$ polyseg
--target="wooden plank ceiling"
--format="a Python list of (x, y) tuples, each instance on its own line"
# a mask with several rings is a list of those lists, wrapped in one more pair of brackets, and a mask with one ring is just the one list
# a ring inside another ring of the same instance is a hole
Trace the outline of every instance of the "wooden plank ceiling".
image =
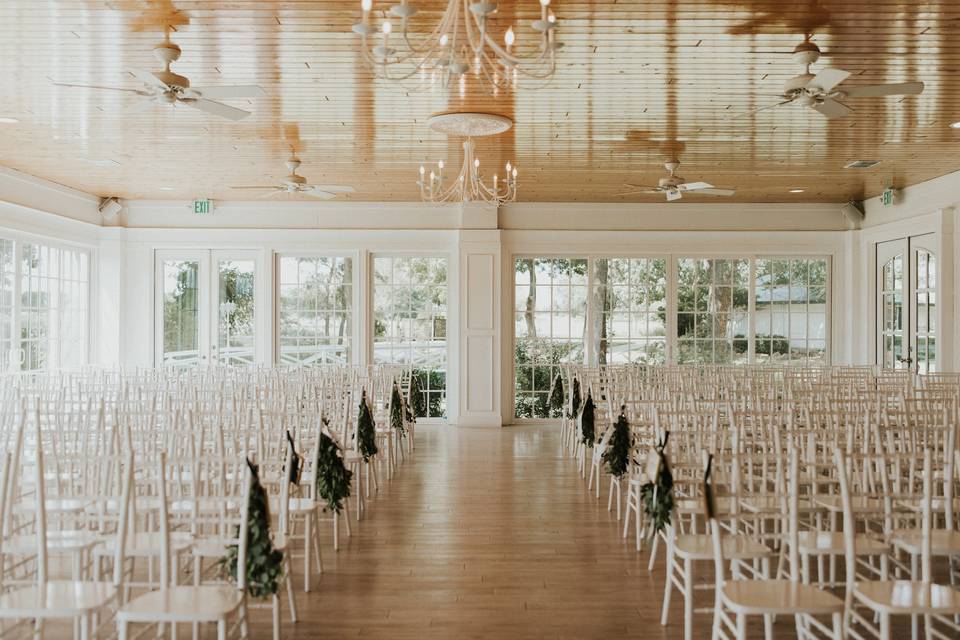
[[(349, 30), (360, 14), (360, 1), (256, 0), (3, 0), (0, 4), (0, 115), (20, 122), (0, 125), (0, 164), (100, 195), (158, 199), (250, 199), (227, 185), (276, 183), (286, 173), (284, 161), (293, 145), (304, 162), (300, 172), (312, 182), (354, 185), (353, 201), (411, 201), (419, 199), (415, 175), (421, 161), (459, 163), (459, 144), (427, 129), (423, 122), (433, 112), (474, 108), (505, 114), (516, 120), (514, 131), (477, 143), (484, 166), (500, 166), (512, 159), (520, 166), (520, 201), (662, 201), (662, 196), (617, 196), (624, 182), (656, 183), (667, 155), (678, 153), (683, 177), (738, 189), (733, 199), (690, 196), (686, 201), (784, 202), (841, 201), (875, 195), (888, 185), (903, 187), (960, 169), (959, 132), (948, 125), (960, 119), (960, 4), (955, 0), (625, 0), (553, 1), (563, 47), (556, 76), (546, 88), (526, 85), (493, 98), (469, 82), (465, 93), (407, 93), (374, 81), (360, 60), (358, 40)], [(196, 85), (259, 84), (268, 97), (230, 102), (255, 114), (236, 124), (188, 108), (157, 107), (135, 115), (123, 114), (137, 95), (53, 86), (52, 81), (138, 87), (127, 68), (159, 69), (151, 51), (167, 28), (184, 53), (173, 69)], [(927, 84), (922, 96), (849, 99), (854, 115), (833, 120), (797, 106), (734, 117), (777, 101), (783, 82), (803, 70), (788, 55), (808, 31), (825, 54), (813, 71), (830, 65), (851, 71), (850, 85), (921, 80)], [(536, 0), (503, 1), (492, 30), (502, 34), (509, 16), (518, 22), (518, 46), (535, 38), (528, 23), (540, 10)], [(445, 2), (417, 0), (416, 31), (432, 26)], [(859, 159), (883, 161), (871, 171), (843, 169), (845, 163)]]

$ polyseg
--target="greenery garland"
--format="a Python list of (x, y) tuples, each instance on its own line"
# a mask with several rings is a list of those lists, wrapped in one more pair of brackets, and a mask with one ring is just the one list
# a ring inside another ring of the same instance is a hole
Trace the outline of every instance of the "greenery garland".
[(558, 372), (555, 378), (549, 401), (549, 405), (552, 410), (561, 414), (564, 407), (564, 388), (561, 374)]
[[(247, 534), (246, 585), (250, 597), (259, 598), (273, 595), (278, 591), (282, 577), (282, 568), (283, 552), (275, 549), (269, 534), (270, 519), (268, 498), (258, 476), (258, 467), (247, 459), (247, 463), (252, 473), (250, 494), (248, 503)], [(235, 582), (237, 578), (238, 545), (233, 545), (227, 548), (227, 554), (221, 561), (221, 570)], [(239, 525), (235, 533), (239, 537)]]
[(581, 438), (581, 442), (588, 446), (592, 446), (595, 440), (595, 407), (591, 392), (588, 389), (587, 397), (583, 406), (583, 410), (580, 415)]
[(376, 429), (374, 420), (367, 401), (366, 391), (364, 389), (361, 399), (358, 414), (358, 449), (363, 458), (364, 462), (368, 462), (370, 458), (378, 453), (378, 448), (376, 442)]
[(334, 440), (321, 431), (317, 454), (315, 487), (318, 495), (326, 500), (328, 508), (336, 513), (340, 513), (343, 507), (343, 501), (351, 495), (352, 472), (346, 468), (340, 453), (340, 448)]
[(391, 426), (396, 431), (399, 436), (403, 437), (406, 431), (404, 423), (404, 408), (398, 384), (394, 381), (391, 398)]
[(418, 377), (415, 372), (411, 377), (410, 390), (409, 389), (410, 405), (412, 406), (414, 419), (417, 417), (426, 415), (426, 408), (424, 405), (424, 399), (419, 384)]
[(574, 378), (572, 385), (571, 400), (571, 412), (568, 416), (569, 419), (575, 419), (578, 417), (581, 406), (581, 390), (579, 380), (578, 378)]
[(629, 424), (622, 409), (620, 414), (614, 426), (614, 430), (606, 450), (603, 454), (603, 460), (606, 464), (610, 474), (619, 480), (627, 472), (631, 445)]
[(656, 451), (659, 461), (656, 478), (644, 484), (641, 488), (641, 498), (645, 512), (651, 524), (651, 538), (663, 530), (671, 521), (672, 512), (674, 507), (673, 484), (673, 479), (665, 453), (666, 444), (670, 433), (667, 432), (661, 444), (657, 445)]

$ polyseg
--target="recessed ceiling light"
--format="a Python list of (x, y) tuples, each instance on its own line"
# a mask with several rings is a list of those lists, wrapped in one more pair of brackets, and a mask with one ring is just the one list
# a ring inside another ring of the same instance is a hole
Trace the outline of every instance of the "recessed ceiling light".
[(795, 188), (788, 191), (791, 193), (803, 193), (805, 190), (801, 188)]
[(21, 122), (16, 118), (4, 116), (0, 117), (0, 124), (15, 124)]
[(950, 124), (949, 126), (954, 129), (960, 129), (960, 121), (958, 121)]
[(164, 191), (173, 191), (174, 189), (173, 187), (167, 186), (163, 186), (159, 187), (159, 190)]

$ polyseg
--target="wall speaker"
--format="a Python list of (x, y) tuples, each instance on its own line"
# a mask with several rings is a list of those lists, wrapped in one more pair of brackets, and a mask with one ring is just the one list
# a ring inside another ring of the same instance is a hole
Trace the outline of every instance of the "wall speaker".
[(103, 218), (108, 221), (114, 219), (122, 209), (122, 205), (118, 199), (114, 197), (110, 197), (108, 198), (103, 198), (99, 206), (99, 211)]
[(861, 202), (851, 201), (841, 206), (841, 212), (855, 230), (860, 228), (865, 217), (865, 215)]

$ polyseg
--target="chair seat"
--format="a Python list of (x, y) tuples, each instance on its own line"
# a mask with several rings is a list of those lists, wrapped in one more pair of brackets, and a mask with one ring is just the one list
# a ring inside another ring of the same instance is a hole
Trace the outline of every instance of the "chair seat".
[(237, 609), (243, 601), (243, 594), (234, 586), (204, 585), (200, 586), (180, 586), (148, 592), (134, 599), (121, 608), (117, 614), (117, 619), (131, 622), (214, 622), (222, 619)]
[(221, 558), (226, 556), (230, 546), (235, 546), (237, 542), (221, 538), (210, 537), (194, 539), (191, 550), (191, 554), (196, 557), (207, 558)]
[(830, 614), (844, 611), (844, 601), (830, 593), (809, 585), (783, 580), (738, 580), (727, 582), (723, 588), (723, 595), (727, 606), (734, 612), (748, 615), (771, 614), (792, 615), (802, 613), (817, 614)]
[[(931, 546), (930, 553), (934, 556), (949, 556), (960, 554), (960, 532), (943, 529), (931, 531)], [(917, 555), (921, 553), (922, 532), (918, 530), (901, 530), (892, 532), (891, 539), (893, 546), (911, 554)]]
[(34, 585), (14, 590), (0, 596), (0, 618), (26, 618), (59, 619), (76, 617), (105, 606), (116, 596), (116, 590), (113, 584), (106, 582), (92, 582), (65, 580), (47, 581), (44, 586)]
[[(79, 552), (92, 548), (102, 541), (101, 536), (95, 532), (80, 530), (65, 530), (61, 531), (47, 531), (47, 554), (63, 554)], [(24, 535), (11, 537), (3, 542), (3, 552), (12, 555), (20, 555), (37, 553), (37, 539), (35, 535)]]
[[(753, 514), (762, 514), (781, 515), (783, 500), (780, 496), (769, 495), (767, 496), (752, 496), (748, 498), (743, 498), (740, 503), (744, 511)], [(816, 504), (808, 498), (805, 497), (798, 500), (798, 512), (802, 514), (808, 514), (825, 510), (822, 506)]]
[[(139, 532), (128, 536), (125, 551), (126, 557), (159, 557), (161, 548), (161, 534), (157, 532)], [(172, 532), (170, 536), (170, 550), (172, 554), (177, 554), (190, 548), (193, 543), (193, 537), (187, 532)], [(102, 556), (111, 555), (115, 553), (114, 549), (115, 539), (108, 539), (94, 550), (95, 555)]]
[[(714, 556), (712, 537), (707, 534), (682, 534), (676, 536), (673, 543), (675, 551), (679, 557), (695, 560), (712, 560)], [(771, 555), (770, 549), (764, 545), (743, 536), (724, 536), (721, 543), (722, 547), (722, 554), (725, 559), (732, 559), (739, 560), (763, 558)]]
[[(309, 513), (316, 510), (316, 501), (311, 498), (290, 498), (288, 504), (288, 510), (291, 515), (301, 515)], [(273, 513), (279, 511), (279, 498), (276, 496), (270, 496), (270, 508)]]
[(911, 613), (941, 615), (960, 613), (960, 592), (947, 585), (942, 585), (902, 580), (882, 581), (861, 582), (856, 584), (853, 593), (855, 598), (876, 610), (896, 614)]
[[(851, 498), (851, 504), (854, 512), (858, 514), (881, 513), (884, 511), (883, 499), (867, 496), (855, 496)], [(835, 513), (843, 513), (843, 508), (842, 501), (840, 496), (830, 495), (818, 495), (813, 498), (815, 504)]]
[[(62, 513), (74, 513), (84, 511), (93, 501), (89, 499), (55, 498), (44, 500), (44, 507), (47, 514)], [(35, 511), (35, 503), (31, 501), (26, 501), (18, 504), (12, 509), (16, 513), (30, 513)]]
[[(817, 532), (808, 531), (798, 533), (798, 549), (800, 553), (811, 555), (842, 555), (846, 553), (843, 533), (829, 532)], [(858, 555), (878, 555), (885, 554), (889, 549), (889, 544), (870, 535), (857, 534), (855, 538), (855, 548)]]

